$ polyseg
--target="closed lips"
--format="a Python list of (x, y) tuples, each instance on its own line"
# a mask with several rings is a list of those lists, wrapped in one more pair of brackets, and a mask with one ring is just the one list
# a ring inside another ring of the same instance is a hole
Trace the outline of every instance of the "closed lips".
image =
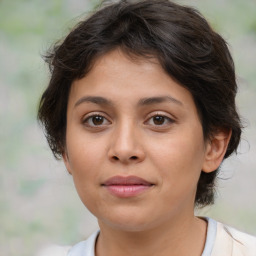
[(130, 176), (126, 177), (120, 176), (115, 176), (113, 177), (112, 177), (102, 184), (103, 187), (107, 189), (108, 192), (116, 197), (121, 198), (133, 198), (145, 193), (145, 192), (150, 190), (150, 188), (152, 188), (154, 184), (151, 183), (139, 177), (135, 176)]
[(107, 180), (101, 185), (106, 186), (128, 186), (135, 185), (146, 186), (150, 186), (155, 185), (139, 177), (135, 176), (129, 176), (125, 177), (121, 176), (114, 176)]

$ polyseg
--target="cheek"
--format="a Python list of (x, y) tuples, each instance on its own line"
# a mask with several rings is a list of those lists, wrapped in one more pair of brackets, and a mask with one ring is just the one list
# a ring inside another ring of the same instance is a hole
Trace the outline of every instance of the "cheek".
[(183, 134), (180, 130), (181, 133), (177, 134), (173, 134), (166, 138), (161, 141), (155, 141), (154, 145), (151, 152), (151, 157), (153, 160), (156, 167), (161, 168), (161, 174), (163, 181), (167, 180), (170, 184), (170, 181), (175, 187), (179, 184), (197, 183), (201, 171), (204, 158), (204, 142), (201, 133), (184, 132)]
[(72, 170), (72, 175), (75, 187), (80, 198), (84, 205), (90, 210), (94, 207), (92, 206), (96, 203), (94, 199), (98, 192), (96, 188), (99, 186), (99, 173), (98, 171), (101, 164), (99, 157), (99, 153), (96, 148), (89, 148), (89, 145), (86, 146), (77, 144), (73, 149), (71, 146), (69, 147), (70, 151), (70, 163)]
[(80, 170), (81, 172), (95, 168), (95, 165), (99, 164), (101, 161), (102, 156), (104, 151), (105, 151), (104, 145), (105, 144), (101, 142), (101, 140), (87, 136), (82, 132), (76, 131), (68, 133), (67, 136), (67, 143), (68, 153), (71, 164), (73, 167), (74, 171), (78, 171)]
[(93, 142), (88, 138), (84, 136), (78, 136), (77, 137), (78, 133), (72, 133), (77, 135), (75, 136), (67, 136), (67, 143), (69, 162), (70, 167), (71, 171), (74, 181), (76, 187), (79, 195), (87, 194), (91, 191), (92, 187), (98, 184), (99, 180), (99, 173), (100, 167), (103, 163), (102, 155), (104, 155), (104, 148), (100, 146), (100, 144), (97, 140), (93, 140)]

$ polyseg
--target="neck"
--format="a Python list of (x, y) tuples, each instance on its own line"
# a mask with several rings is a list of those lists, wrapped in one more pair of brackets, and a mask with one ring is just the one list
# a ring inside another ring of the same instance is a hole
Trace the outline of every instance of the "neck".
[(199, 256), (202, 254), (206, 237), (207, 225), (205, 221), (193, 216), (190, 218), (181, 218), (172, 222), (166, 223), (166, 222), (161, 226), (157, 226), (157, 228), (153, 228), (141, 231), (124, 231), (120, 229), (110, 227), (100, 222), (99, 223), (101, 231), (96, 246), (96, 256), (124, 256), (128, 255), (139, 256), (151, 256), (155, 255), (162, 256), (170, 255), (175, 256), (186, 256), (184, 255)]

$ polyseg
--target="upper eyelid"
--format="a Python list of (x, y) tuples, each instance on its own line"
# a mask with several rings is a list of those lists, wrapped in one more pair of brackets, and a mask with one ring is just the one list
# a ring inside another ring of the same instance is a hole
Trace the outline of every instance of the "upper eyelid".
[(107, 119), (108, 120), (110, 119), (109, 115), (106, 114), (106, 113), (99, 111), (94, 111), (90, 112), (82, 116), (82, 120), (84, 120), (94, 116), (101, 116)]
[(145, 123), (149, 122), (150, 120), (156, 116), (161, 116), (170, 121), (171, 123), (175, 122), (175, 120), (167, 116), (157, 115), (155, 115), (151, 117), (146, 120)]
[[(112, 124), (112, 122), (107, 118), (103, 115), (101, 114), (90, 114), (92, 115), (87, 115), (84, 117), (83, 117), (81, 121), (82, 125), (83, 125), (89, 128), (97, 128), (99, 129)], [(107, 123), (98, 125), (91, 125), (90, 123), (90, 119), (96, 116), (100, 116), (104, 118)]]
[[(160, 111), (154, 111), (146, 115), (144, 119), (145, 121), (145, 122), (151, 118), (155, 116), (162, 116), (174, 121), (177, 119), (173, 114), (167, 113), (164, 111), (158, 110)], [(95, 116), (101, 116), (105, 118), (110, 122), (112, 122), (112, 118), (106, 113), (101, 111), (92, 111), (88, 113), (83, 115), (81, 119), (84, 121), (89, 118)]]
[(155, 116), (162, 116), (168, 118), (172, 120), (176, 120), (176, 117), (175, 116), (165, 112), (159, 111), (155, 111), (147, 115), (146, 120), (147, 120)]

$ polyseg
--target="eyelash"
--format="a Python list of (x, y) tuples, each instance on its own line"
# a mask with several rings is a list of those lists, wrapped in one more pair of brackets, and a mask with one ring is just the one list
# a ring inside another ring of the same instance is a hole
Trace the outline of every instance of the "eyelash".
[(145, 123), (149, 123), (151, 119), (152, 121), (153, 119), (154, 118), (159, 117), (164, 119), (163, 121), (165, 122), (162, 124), (149, 124), (156, 127), (163, 127), (169, 124), (171, 124), (175, 122), (175, 120), (165, 115), (160, 113), (157, 113), (153, 115), (149, 118), (147, 120)]
[(98, 127), (98, 128), (103, 126), (107, 124), (99, 124), (99, 125), (91, 123), (90, 125), (90, 121), (93, 122), (93, 118), (97, 118), (98, 117), (103, 119), (103, 122), (106, 122), (107, 120), (108, 124), (112, 124), (111, 123), (106, 117), (101, 114), (98, 114), (94, 113), (90, 115), (85, 117), (82, 121), (83, 124), (89, 127)]
[[(82, 121), (83, 124), (88, 127), (95, 128), (100, 128), (112, 123), (104, 116), (105, 115), (94, 113), (93, 113), (88, 116), (85, 117)], [(155, 113), (147, 119), (144, 123), (144, 124), (159, 128), (162, 128), (167, 126), (175, 122), (175, 120), (163, 114), (159, 113)], [(100, 121), (104, 122), (97, 125), (98, 124), (93, 123), (93, 118), (102, 118), (102, 120)], [(153, 118), (158, 118), (160, 117), (160, 122), (162, 121), (164, 122), (159, 124), (151, 123), (150, 125), (150, 121), (154, 122)], [(162, 117), (163, 120), (161, 120)]]

